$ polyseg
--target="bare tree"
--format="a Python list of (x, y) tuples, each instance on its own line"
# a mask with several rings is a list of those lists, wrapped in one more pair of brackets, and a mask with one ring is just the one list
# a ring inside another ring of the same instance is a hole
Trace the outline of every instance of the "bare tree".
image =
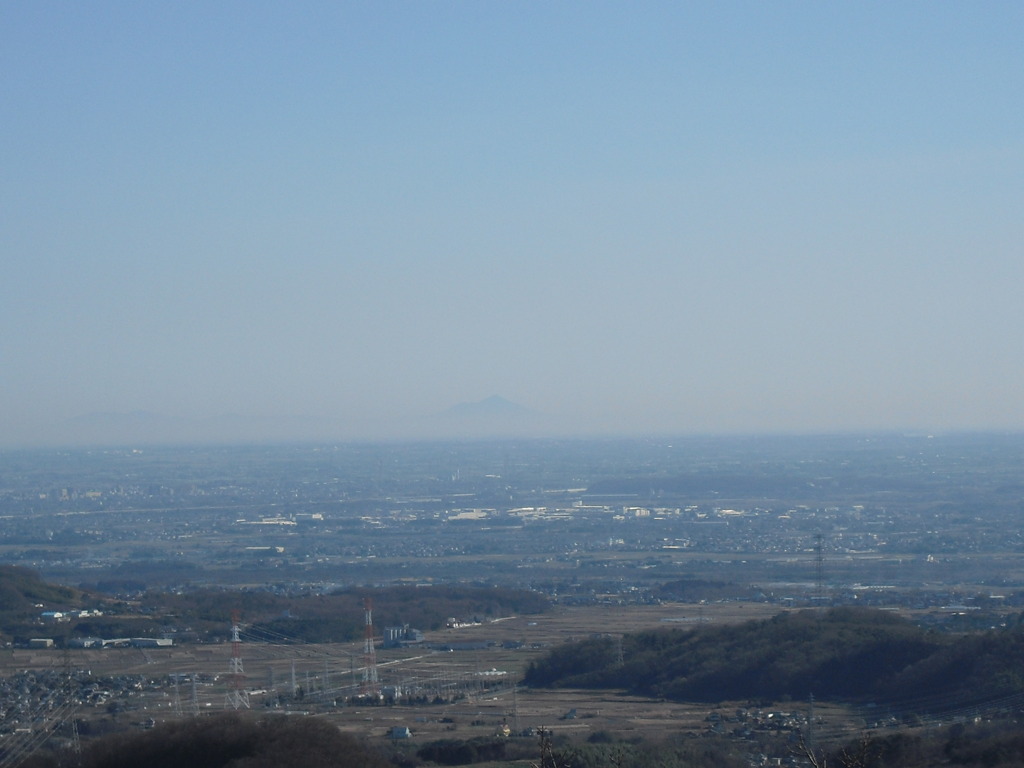
[[(840, 768), (868, 768), (874, 751), (872, 743), (867, 734), (861, 734), (855, 746), (844, 747), (834, 756)], [(828, 757), (823, 750), (817, 750), (806, 741), (803, 733), (801, 732), (797, 747), (797, 753), (807, 759), (813, 768), (828, 768)]]
[(571, 768), (572, 762), (572, 754), (568, 755), (555, 751), (552, 742), (550, 730), (542, 727), (538, 731), (540, 746), (540, 761), (531, 763), (532, 768)]

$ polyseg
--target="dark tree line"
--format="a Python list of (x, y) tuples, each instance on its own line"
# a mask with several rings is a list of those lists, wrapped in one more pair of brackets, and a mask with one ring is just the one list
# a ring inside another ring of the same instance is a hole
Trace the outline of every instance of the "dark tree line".
[(166, 724), (149, 731), (109, 737), (90, 743), (83, 755), (81, 768), (227, 768), (383, 768), (389, 763), (353, 737), (343, 733), (327, 722), (315, 718), (278, 716), (258, 718), (227, 714), (214, 717)]
[(203, 640), (224, 639), (229, 631), (231, 615), (237, 610), (255, 638), (263, 631), (278, 639), (283, 635), (299, 642), (339, 642), (360, 639), (365, 631), (364, 598), (372, 598), (374, 622), (378, 627), (406, 624), (421, 630), (439, 630), (448, 618), (489, 620), (511, 615), (541, 613), (549, 608), (549, 599), (534, 591), (501, 587), (461, 585), (409, 586), (347, 589), (328, 594), (281, 594), (268, 590), (233, 590), (210, 588), (175, 593), (155, 591), (146, 593), (139, 603), (145, 615), (120, 616), (119, 606), (105, 605), (105, 600), (89, 599), (80, 590), (46, 583), (32, 570), (20, 567), (0, 565), (0, 634), (21, 641), (38, 632), (39, 603), (51, 608), (104, 607), (104, 615), (77, 620), (63, 628), (72, 637), (114, 637), (159, 634), (168, 623), (187, 628)]
[(943, 728), (862, 738), (857, 742), (829, 751), (809, 752), (810, 762), (816, 768), (831, 766), (838, 768), (929, 768), (940, 765), (954, 766), (958, 768), (1016, 768), (1024, 763), (1024, 735), (1015, 721), (1011, 718), (998, 721), (973, 724), (957, 724)]
[(887, 612), (854, 608), (838, 608), (823, 612), (784, 613), (767, 620), (724, 627), (701, 627), (690, 630), (654, 630), (628, 635), (620, 639), (596, 638), (555, 648), (546, 657), (529, 665), (524, 682), (536, 687), (587, 687), (620, 688), (638, 693), (681, 700), (712, 702), (733, 699), (805, 698), (810, 692), (821, 698), (879, 698), (894, 701), (912, 696), (951, 695), (982, 691), (990, 697), (1024, 692), (1024, 631), (1017, 627), (957, 638), (928, 631)]
[(449, 617), (487, 620), (515, 614), (541, 613), (549, 607), (549, 601), (539, 593), (511, 588), (438, 585), (427, 587), (404, 586), (375, 589), (350, 589), (328, 594), (283, 595), (261, 590), (245, 591), (199, 590), (179, 594), (165, 593), (148, 593), (144, 601), (155, 613), (174, 615), (177, 622), (188, 624), (207, 634), (226, 633), (232, 609), (238, 609), (244, 623), (256, 637), (263, 631), (305, 642), (349, 641), (361, 638), (364, 632), (364, 597), (372, 598), (374, 624), (378, 627), (407, 624), (418, 629), (429, 630), (441, 628)]

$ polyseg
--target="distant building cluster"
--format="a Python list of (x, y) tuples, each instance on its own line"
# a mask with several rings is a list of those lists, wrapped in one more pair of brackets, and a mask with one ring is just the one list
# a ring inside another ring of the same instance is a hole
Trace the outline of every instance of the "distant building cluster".
[[(150, 648), (165, 648), (173, 646), (173, 638), (117, 638), (107, 639), (92, 637), (74, 637), (67, 640), (67, 647), (77, 649), (119, 647)], [(45, 649), (55, 647), (55, 642), (53, 638), (31, 638), (28, 642), (28, 647), (34, 649)]]
[(383, 635), (383, 647), (388, 648), (392, 648), (410, 646), (423, 644), (424, 640), (424, 636), (422, 632), (406, 624), (401, 626), (385, 627)]
[(41, 618), (45, 621), (66, 623), (78, 619), (103, 616), (103, 612), (99, 610), (75, 610), (57, 611), (51, 610), (45, 611), (40, 614)]
[(76, 648), (132, 647), (137, 648), (162, 648), (173, 647), (173, 638), (119, 638), (105, 639), (89, 637), (73, 638), (68, 640), (69, 647)]

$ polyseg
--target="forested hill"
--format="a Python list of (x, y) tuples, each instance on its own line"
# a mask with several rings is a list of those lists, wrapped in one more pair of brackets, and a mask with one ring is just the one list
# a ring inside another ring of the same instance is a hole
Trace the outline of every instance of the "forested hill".
[(313, 591), (292, 594), (263, 589), (231, 590), (210, 588), (176, 592), (149, 592), (130, 602), (101, 597), (69, 587), (46, 583), (32, 570), (16, 566), (0, 565), (0, 639), (23, 643), (40, 632), (38, 624), (42, 610), (101, 609), (103, 613), (70, 620), (59, 625), (59, 636), (82, 637), (162, 636), (169, 626), (186, 629), (192, 638), (207, 641), (223, 640), (229, 631), (232, 613), (237, 611), (250, 639), (299, 642), (342, 642), (363, 638), (365, 631), (365, 598), (372, 600), (374, 623), (379, 627), (408, 625), (419, 630), (435, 630), (444, 626), (447, 619), (489, 621), (510, 615), (541, 613), (551, 607), (547, 597), (524, 589), (448, 584), (425, 587), (401, 586), (374, 588), (352, 588), (326, 594)]
[(511, 615), (541, 613), (549, 608), (549, 599), (537, 593), (518, 589), (461, 585), (436, 585), (427, 587), (403, 586), (376, 588), (356, 588), (325, 594), (283, 595), (264, 590), (234, 591), (202, 590), (180, 593), (148, 593), (142, 600), (157, 615), (175, 615), (178, 620), (193, 627), (204, 636), (226, 631), (229, 609), (236, 608), (252, 636), (284, 637), (303, 642), (339, 642), (361, 638), (365, 631), (364, 598), (372, 598), (374, 624), (379, 627), (407, 624), (420, 630), (434, 630), (443, 627), (447, 618), (487, 621)]
[(890, 613), (860, 608), (838, 608), (823, 612), (809, 611), (779, 614), (772, 619), (722, 627), (705, 626), (689, 630), (654, 630), (624, 636), (620, 649), (618, 639), (598, 638), (561, 646), (529, 667), (524, 682), (534, 687), (585, 687), (618, 688), (646, 695), (696, 701), (797, 698), (876, 698), (890, 701), (929, 696), (955, 696), (963, 692), (983, 690), (990, 696), (1006, 696), (1024, 692), (1024, 632), (1017, 628), (956, 639), (926, 631)]
[(81, 602), (82, 595), (80, 591), (69, 587), (50, 584), (43, 581), (35, 571), (23, 567), (11, 565), (0, 565), (0, 614), (16, 614), (26, 612), (37, 614), (36, 606), (43, 603), (48, 607), (60, 607), (64, 608), (77, 607)]

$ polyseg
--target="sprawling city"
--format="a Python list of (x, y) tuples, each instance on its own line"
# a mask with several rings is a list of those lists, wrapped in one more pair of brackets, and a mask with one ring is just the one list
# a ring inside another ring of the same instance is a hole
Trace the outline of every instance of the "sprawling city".
[(727, 627), (761, 637), (758, 622), (786, 617), (806, 654), (841, 624), (848, 637), (893, 620), (921, 646), (951, 654), (956, 640), (1015, 631), (1024, 603), (1024, 539), (1021, 535), (1024, 441), (1018, 434), (888, 435), (793, 437), (489, 441), (223, 447), (154, 447), (13, 451), (0, 454), (0, 551), (4, 561), (3, 761), (62, 759), (99, 736), (227, 713), (293, 714), (324, 720), (361, 739), (384, 760), (450, 763), (455, 744), (488, 760), (589, 760), (616, 743), (640, 761), (642, 748), (675, 749), (688, 765), (694, 742), (736, 765), (801, 764), (873, 738), (915, 735), (966, 721), (1000, 723), (1024, 706), (1024, 695), (1002, 675), (989, 691), (952, 688), (928, 699), (893, 688), (891, 680), (936, 663), (914, 651), (867, 689), (833, 686), (822, 667), (772, 684), (727, 679), (700, 687), (696, 671), (663, 683), (595, 668), (581, 677), (560, 654), (608, 654), (611, 668), (627, 668), (654, 632), (725, 647)]
[(1021, 768), (1024, 764), (1024, 274), (1024, 3), (608, 0), (346, 0), (165, 2), (2, 0), (0, 21), (0, 768)]

